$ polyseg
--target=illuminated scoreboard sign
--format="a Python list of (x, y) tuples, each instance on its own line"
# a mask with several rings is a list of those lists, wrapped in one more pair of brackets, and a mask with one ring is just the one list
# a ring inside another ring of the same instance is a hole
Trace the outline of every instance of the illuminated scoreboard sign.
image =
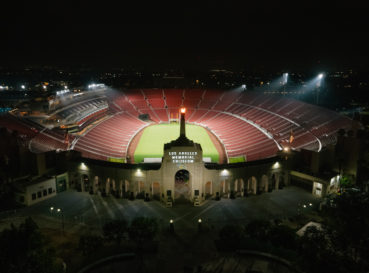
[(169, 156), (171, 157), (172, 161), (172, 163), (194, 163), (195, 159), (195, 156), (197, 156), (197, 152), (169, 152)]

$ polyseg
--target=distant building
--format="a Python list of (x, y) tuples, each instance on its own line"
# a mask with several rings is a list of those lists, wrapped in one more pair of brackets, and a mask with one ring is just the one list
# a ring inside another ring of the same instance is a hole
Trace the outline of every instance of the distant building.
[(24, 205), (29, 206), (52, 197), (56, 196), (57, 193), (66, 190), (68, 185), (68, 173), (63, 173), (52, 177), (32, 177), (16, 180), (12, 185), (14, 189), (15, 201), (19, 203)]

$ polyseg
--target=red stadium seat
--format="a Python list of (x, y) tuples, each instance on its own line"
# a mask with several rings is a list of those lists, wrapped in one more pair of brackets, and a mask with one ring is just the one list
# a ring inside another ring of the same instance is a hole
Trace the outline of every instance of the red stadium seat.
[[(332, 111), (316, 106), (307, 104), (293, 99), (253, 92), (193, 89), (136, 89), (108, 95), (109, 111), (104, 106), (104, 102), (98, 99), (79, 103), (60, 112), (65, 118), (72, 117), (80, 125), (105, 117), (100, 123), (92, 124), (85, 135), (77, 137), (72, 148), (81, 152), (83, 156), (96, 159), (105, 160), (112, 158), (125, 158), (131, 139), (142, 129), (151, 123), (166, 123), (178, 118), (179, 108), (184, 105), (187, 109), (186, 118), (188, 123), (194, 123), (204, 126), (213, 132), (223, 144), (228, 157), (246, 156), (247, 161), (256, 160), (275, 156), (281, 146), (288, 145), (295, 149), (307, 149), (316, 151), (327, 145), (335, 143), (337, 131), (342, 128), (347, 129), (351, 128), (351, 120)], [(30, 146), (33, 151), (38, 152), (60, 149), (65, 150), (68, 146), (64, 140), (64, 135), (56, 131), (46, 130), (40, 125), (34, 124), (30, 121), (10, 115), (0, 116), (0, 125), (12, 131), (16, 131), (30, 142)], [(151, 121), (144, 122), (138, 118), (140, 114), (149, 114)], [(293, 134), (293, 142), (289, 143), (291, 134)]]

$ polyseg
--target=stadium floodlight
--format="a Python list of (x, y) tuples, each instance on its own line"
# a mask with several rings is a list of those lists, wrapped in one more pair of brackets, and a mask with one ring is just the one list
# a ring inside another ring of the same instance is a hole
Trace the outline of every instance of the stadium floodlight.
[(283, 77), (282, 84), (285, 85), (287, 84), (288, 80), (288, 73), (283, 73)]
[(182, 107), (180, 110), (181, 113), (184, 114), (186, 113), (186, 108)]

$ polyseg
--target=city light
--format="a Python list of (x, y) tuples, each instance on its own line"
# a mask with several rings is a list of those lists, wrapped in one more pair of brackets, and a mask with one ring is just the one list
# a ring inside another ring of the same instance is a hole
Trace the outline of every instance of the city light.
[(322, 74), (321, 72), (318, 76), (318, 79), (322, 79), (324, 76), (323, 72)]
[(173, 223), (173, 219), (170, 219), (169, 223), (170, 221), (171, 225)]
[(25, 88), (25, 85), (21, 85), (21, 87), (24, 91)]
[(182, 107), (180, 110), (181, 113), (184, 114), (186, 113), (186, 108)]
[(246, 90), (247, 88), (246, 84), (242, 84), (242, 86), (241, 86), (243, 90)]
[(94, 89), (101, 88), (105, 88), (105, 84), (97, 84), (93, 83), (93, 84), (88, 85), (88, 89)]
[(202, 218), (198, 219), (198, 223), (202, 223), (202, 219), (200, 219)]
[(60, 95), (70, 92), (70, 90), (69, 89), (65, 89), (65, 90), (58, 91), (57, 90), (56, 95)]

